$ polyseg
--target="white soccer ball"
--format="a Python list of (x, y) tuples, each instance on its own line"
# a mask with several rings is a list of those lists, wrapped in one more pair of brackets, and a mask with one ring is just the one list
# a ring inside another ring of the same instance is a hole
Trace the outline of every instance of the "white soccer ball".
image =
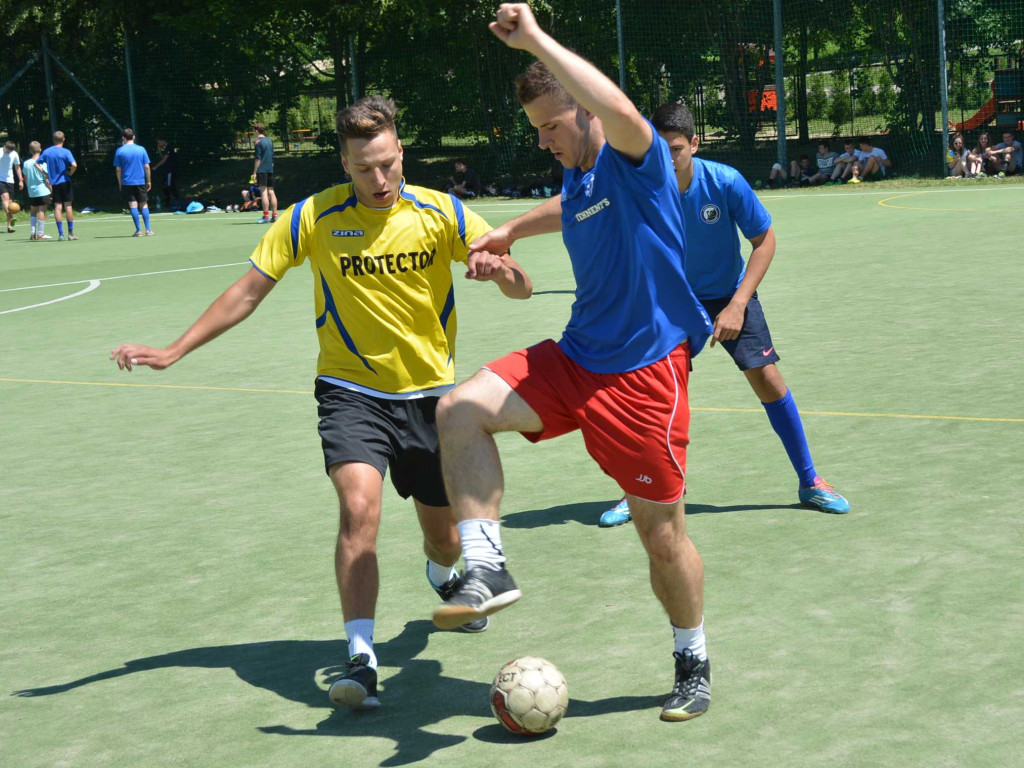
[(563, 675), (551, 662), (541, 658), (525, 656), (509, 661), (498, 671), (490, 690), (490, 703), (493, 714), (504, 727), (513, 733), (530, 736), (544, 733), (556, 725), (565, 714), (569, 701), (568, 687)]

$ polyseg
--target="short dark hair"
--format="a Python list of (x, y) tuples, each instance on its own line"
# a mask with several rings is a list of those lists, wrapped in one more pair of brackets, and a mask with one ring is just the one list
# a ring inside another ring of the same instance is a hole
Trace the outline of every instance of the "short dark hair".
[(856, 140), (851, 137), (844, 140), (844, 146), (848, 146), (857, 144)]
[(683, 135), (688, 141), (692, 141), (695, 134), (695, 126), (693, 117), (691, 112), (685, 104), (676, 102), (663, 104), (657, 108), (652, 116), (651, 120), (656, 130), (662, 133), (675, 133)]
[(266, 130), (265, 124), (261, 122), (257, 122), (252, 125), (255, 132), (259, 134), (265, 134)]
[(135, 136), (133, 129), (129, 127), (125, 127), (122, 132), (122, 138), (126, 140), (134, 140)]
[(831, 151), (831, 146), (830, 141), (826, 139), (823, 139), (818, 142), (817, 146), (822, 147), (822, 146)]
[(15, 150), (17, 146), (15, 142), (8, 140), (3, 147), (4, 151), (9, 152)]
[(870, 146), (874, 146), (873, 141), (870, 137), (862, 136), (857, 141), (862, 144), (866, 144)]
[(555, 77), (544, 63), (538, 60), (533, 62), (528, 68), (515, 79), (514, 83), (516, 91), (516, 95), (520, 105), (525, 105), (544, 95), (551, 96), (564, 107), (574, 107), (578, 104), (576, 100)]
[(362, 98), (350, 106), (337, 112), (336, 127), (341, 147), (344, 151), (346, 140), (355, 138), (370, 139), (389, 131), (397, 137), (396, 121), (397, 107), (392, 100), (376, 95)]

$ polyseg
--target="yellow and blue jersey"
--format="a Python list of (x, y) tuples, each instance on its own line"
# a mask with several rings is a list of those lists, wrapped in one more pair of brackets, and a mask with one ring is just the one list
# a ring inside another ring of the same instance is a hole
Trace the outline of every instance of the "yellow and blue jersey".
[(486, 222), (451, 195), (405, 184), (403, 179), (396, 204), (388, 209), (371, 209), (358, 202), (351, 183), (333, 187), (299, 202), (284, 212), (259, 243), (251, 258), (252, 265), (268, 278), (278, 282), (289, 269), (308, 261), (313, 272), (315, 315), (320, 347), (317, 375), (324, 380), (377, 397), (410, 398), (441, 394), (454, 385), (454, 359), (457, 322), (451, 261), (466, 262), (469, 243), (491, 229)]

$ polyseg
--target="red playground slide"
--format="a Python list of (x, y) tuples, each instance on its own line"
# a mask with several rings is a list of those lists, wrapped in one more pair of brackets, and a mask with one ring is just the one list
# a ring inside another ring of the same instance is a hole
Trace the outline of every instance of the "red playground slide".
[[(951, 129), (958, 132), (963, 131), (972, 131), (986, 125), (991, 122), (995, 115), (996, 100), (994, 95), (981, 108), (976, 114), (964, 122), (955, 124), (950, 121)], [(991, 85), (994, 94), (995, 86), (994, 80)]]

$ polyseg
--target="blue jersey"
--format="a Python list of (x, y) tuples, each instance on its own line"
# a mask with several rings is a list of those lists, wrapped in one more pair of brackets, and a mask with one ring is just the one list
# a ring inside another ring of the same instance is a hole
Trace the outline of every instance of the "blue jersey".
[(273, 141), (264, 135), (255, 142), (255, 156), (260, 161), (257, 169), (257, 173), (273, 173), (274, 169), (273, 159), (274, 155)]
[(767, 231), (772, 222), (771, 216), (738, 171), (726, 165), (693, 157), (693, 178), (689, 188), (679, 196), (683, 208), (687, 246), (685, 268), (687, 280), (698, 298), (704, 300), (732, 297), (745, 275), (745, 262), (742, 256), (737, 227), (748, 240)]
[(133, 143), (127, 143), (118, 148), (115, 153), (113, 165), (122, 169), (121, 182), (123, 186), (143, 186), (147, 184), (145, 166), (150, 164), (150, 159), (145, 148)]
[(629, 372), (661, 359), (687, 338), (693, 355), (699, 353), (711, 331), (709, 319), (687, 283), (683, 270), (684, 241), (682, 211), (678, 203), (678, 188), (668, 148), (652, 127), (654, 142), (638, 167), (606, 142), (591, 170), (566, 169), (562, 193), (562, 232), (577, 284), (570, 320), (559, 343), (565, 354), (584, 368), (597, 373)]
[(61, 146), (54, 145), (43, 151), (38, 161), (47, 167), (51, 185), (57, 185), (72, 180), (67, 172), (68, 168), (77, 162), (69, 150)]

